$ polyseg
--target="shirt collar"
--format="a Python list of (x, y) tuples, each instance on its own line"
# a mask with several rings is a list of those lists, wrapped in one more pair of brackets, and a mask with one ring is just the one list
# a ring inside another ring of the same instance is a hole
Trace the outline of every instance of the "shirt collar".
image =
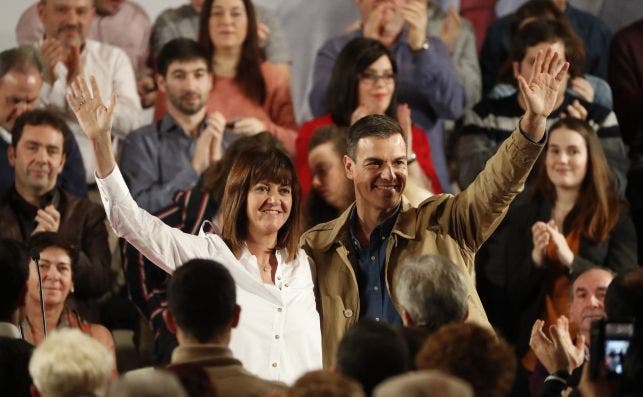
[[(378, 234), (381, 236), (386, 236), (390, 235), (397, 220), (400, 211), (401, 205), (401, 201), (392, 214), (383, 221), (375, 228), (371, 234), (371, 238), (374, 234)], [(358, 238), (357, 239), (358, 234), (357, 230), (359, 222), (356, 209), (357, 205), (353, 206), (349, 215), (349, 225), (351, 240), (354, 246), (358, 249), (362, 248)]]
[[(181, 127), (171, 115), (167, 112), (164, 117), (160, 120), (157, 128), (159, 132), (175, 133), (179, 133), (183, 135), (188, 136)], [(198, 135), (205, 129), (207, 117), (204, 117), (200, 123), (198, 129)]]

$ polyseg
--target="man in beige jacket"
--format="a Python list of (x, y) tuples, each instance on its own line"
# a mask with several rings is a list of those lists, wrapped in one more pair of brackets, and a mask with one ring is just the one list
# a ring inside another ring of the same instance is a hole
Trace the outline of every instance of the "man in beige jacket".
[(515, 131), (491, 159), (473, 184), (458, 195), (439, 195), (431, 197), (415, 208), (402, 196), (406, 183), (408, 163), (415, 160), (414, 154), (407, 152), (404, 133), (397, 122), (385, 116), (376, 115), (364, 117), (350, 127), (348, 141), (348, 155), (344, 157), (345, 173), (354, 182), (356, 201), (339, 218), (311, 229), (302, 236), (302, 246), (316, 265), (317, 302), (322, 322), (324, 365), (330, 366), (338, 344), (345, 331), (362, 317), (401, 325), (400, 308), (395, 291), (390, 288), (397, 265), (407, 258), (429, 253), (445, 255), (465, 272), (468, 292), (468, 320), (490, 326), (475, 287), (474, 266), (474, 253), (498, 225), (515, 195), (522, 189), (526, 178), (544, 145), (546, 119), (552, 110), (568, 66), (551, 48), (544, 53), (540, 52), (533, 65), (529, 81), (520, 78), (520, 90), (527, 104), (527, 109)]

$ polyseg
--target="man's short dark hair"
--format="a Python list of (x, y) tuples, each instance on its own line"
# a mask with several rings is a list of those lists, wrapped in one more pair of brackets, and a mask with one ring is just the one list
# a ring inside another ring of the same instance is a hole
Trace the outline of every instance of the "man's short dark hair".
[(203, 60), (205, 63), (208, 71), (212, 72), (212, 61), (206, 50), (197, 41), (187, 38), (178, 38), (170, 41), (162, 47), (157, 58), (157, 72), (165, 77), (171, 63), (177, 61), (184, 62), (198, 60)]
[(360, 382), (366, 394), (370, 395), (375, 386), (385, 379), (408, 371), (409, 355), (407, 346), (401, 335), (389, 325), (371, 320), (363, 320), (348, 330), (340, 342), (337, 353), (337, 369), (344, 375)]
[(25, 287), (28, 277), (28, 271), (29, 259), (26, 249), (23, 244), (16, 240), (5, 238), (0, 239), (0, 321), (9, 322), (11, 317), (18, 307), (21, 292)]
[(347, 138), (347, 154), (355, 161), (355, 151), (359, 140), (363, 138), (374, 136), (384, 139), (396, 134), (400, 134), (406, 143), (406, 137), (399, 123), (394, 119), (385, 115), (369, 115), (362, 118), (356, 122), (349, 128)]
[(9, 71), (14, 70), (21, 72), (27, 72), (34, 67), (41, 75), (45, 73), (45, 64), (38, 50), (29, 45), (22, 45), (17, 47), (11, 48), (4, 51), (0, 52), (0, 79), (2, 79)]
[(60, 112), (51, 108), (47, 108), (45, 109), (33, 109), (22, 114), (17, 118), (11, 131), (12, 139), (11, 146), (17, 147), (26, 126), (37, 126), (46, 125), (61, 133), (63, 137), (63, 153), (67, 155), (69, 147), (69, 142), (72, 138), (72, 134), (71, 130), (65, 121)]
[(202, 343), (206, 343), (228, 329), (233, 317), (236, 305), (236, 294), (234, 281), (228, 270), (218, 262), (204, 259), (193, 259), (180, 266), (173, 274), (170, 280), (168, 288), (168, 307), (178, 327)]

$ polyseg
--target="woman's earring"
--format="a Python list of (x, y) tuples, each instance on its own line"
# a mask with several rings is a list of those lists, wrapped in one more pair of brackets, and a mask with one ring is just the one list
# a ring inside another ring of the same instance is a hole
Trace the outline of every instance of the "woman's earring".
[(70, 292), (73, 293), (74, 293), (74, 285), (72, 284)]

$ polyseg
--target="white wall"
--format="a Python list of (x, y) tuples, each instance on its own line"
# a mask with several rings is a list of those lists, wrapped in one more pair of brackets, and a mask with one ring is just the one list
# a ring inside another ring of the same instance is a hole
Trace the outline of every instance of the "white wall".
[[(23, 11), (36, 1), (34, 0), (0, 0), (0, 51), (16, 45), (15, 36), (15, 28), (18, 20)], [(163, 9), (170, 7), (174, 7), (188, 2), (188, 0), (138, 0), (137, 2), (145, 8), (152, 22)]]

